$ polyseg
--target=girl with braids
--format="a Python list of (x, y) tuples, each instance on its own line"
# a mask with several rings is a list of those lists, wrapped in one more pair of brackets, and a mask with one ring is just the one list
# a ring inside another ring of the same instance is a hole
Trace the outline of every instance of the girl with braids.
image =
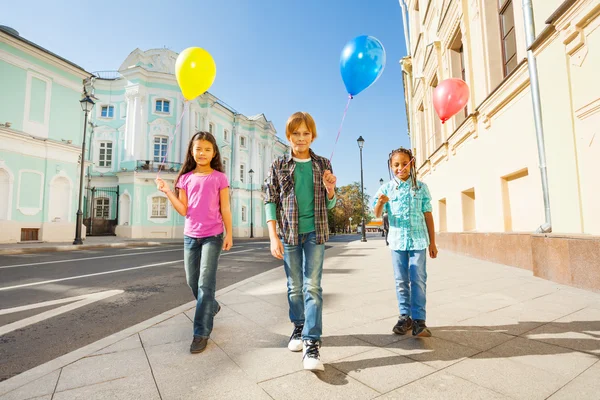
[(193, 327), (193, 339), (190, 349), (190, 353), (200, 353), (205, 349), (213, 326), (213, 319), (221, 308), (215, 298), (216, 276), (218, 261), (222, 250), (229, 250), (232, 246), (232, 218), (230, 209), (228, 180), (223, 170), (219, 149), (213, 135), (207, 132), (197, 132), (190, 140), (183, 166), (176, 179), (174, 193), (163, 180), (157, 177), (156, 181), (158, 189), (166, 194), (176, 211), (185, 218), (184, 235), (184, 263), (187, 281), (197, 301)]
[(416, 179), (415, 160), (410, 149), (400, 148), (391, 152), (388, 159), (388, 166), (392, 180), (380, 187), (375, 196), (374, 212), (377, 217), (381, 216), (383, 211), (387, 211), (389, 222), (388, 246), (391, 250), (400, 317), (393, 329), (394, 334), (404, 335), (412, 328), (412, 336), (427, 337), (432, 335), (426, 324), (426, 260), (427, 248), (431, 258), (436, 258), (438, 252), (436, 246), (430, 194), (426, 184)]

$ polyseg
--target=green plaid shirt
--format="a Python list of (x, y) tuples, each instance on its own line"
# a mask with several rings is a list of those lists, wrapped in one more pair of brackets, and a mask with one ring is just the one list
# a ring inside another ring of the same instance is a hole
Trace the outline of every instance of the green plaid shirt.
[[(278, 158), (272, 163), (268, 177), (265, 181), (266, 195), (264, 203), (276, 203), (277, 213), (277, 233), (287, 245), (299, 245), (298, 214), (298, 210), (294, 188), (293, 176), (296, 163), (289, 153)], [(329, 237), (327, 210), (327, 193), (323, 181), (323, 175), (326, 169), (333, 172), (329, 159), (318, 156), (310, 149), (310, 155), (313, 165), (313, 169), (315, 224), (315, 231), (317, 244), (324, 244)]]
[(403, 251), (414, 250), (422, 250), (427, 248), (430, 243), (428, 231), (423, 213), (432, 212), (431, 197), (427, 184), (417, 180), (417, 190), (412, 189), (412, 185), (409, 179), (407, 182), (393, 180), (380, 187), (374, 197), (373, 206), (374, 207), (380, 194), (384, 194), (390, 199), (384, 206), (384, 211), (388, 211), (389, 228), (388, 237), (389, 249)]

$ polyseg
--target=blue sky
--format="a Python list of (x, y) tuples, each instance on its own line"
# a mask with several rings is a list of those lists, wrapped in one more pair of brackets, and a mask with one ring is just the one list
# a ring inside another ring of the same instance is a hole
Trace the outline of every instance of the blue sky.
[(345, 43), (356, 36), (366, 34), (377, 37), (385, 46), (388, 64), (379, 80), (352, 100), (334, 156), (333, 165), (339, 186), (360, 180), (359, 152), (356, 140), (361, 134), (365, 140), (363, 155), (365, 190), (372, 195), (378, 187), (380, 178), (389, 179), (385, 159), (392, 148), (409, 145), (406, 129), (401, 70), (398, 62), (406, 54), (400, 6), (397, 0), (223, 0), (147, 1), (107, 2), (63, 0), (59, 3), (36, 0), (7, 4), (9, 0), (2, 0), (0, 24), (13, 27), (24, 37), (60, 55), (90, 71), (116, 70), (132, 50), (167, 47), (177, 52), (192, 46), (202, 47), (211, 53), (217, 65), (217, 77), (210, 91), (245, 115), (264, 113), (284, 139), (285, 120), (295, 111), (308, 111), (315, 117), (319, 137), (312, 147), (318, 154), (330, 157), (347, 98), (339, 69), (340, 54)]

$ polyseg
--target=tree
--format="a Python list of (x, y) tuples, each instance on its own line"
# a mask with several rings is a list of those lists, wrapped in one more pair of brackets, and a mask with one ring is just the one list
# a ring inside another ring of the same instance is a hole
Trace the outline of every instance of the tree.
[[(335, 207), (328, 212), (329, 228), (331, 232), (344, 232), (350, 224), (350, 218), (352, 218), (352, 226), (355, 226), (361, 222), (363, 213), (361, 206), (361, 193), (359, 181), (352, 184), (336, 188), (336, 192), (337, 202)], [(365, 187), (364, 203), (365, 217), (365, 224), (369, 222), (372, 218), (372, 214), (370, 211), (370, 197), (366, 192)]]

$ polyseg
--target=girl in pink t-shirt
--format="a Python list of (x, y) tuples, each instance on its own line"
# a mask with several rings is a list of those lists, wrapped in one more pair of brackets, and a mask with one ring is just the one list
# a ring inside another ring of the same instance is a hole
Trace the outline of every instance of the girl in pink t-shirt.
[(156, 179), (158, 189), (166, 194), (176, 211), (185, 218), (184, 237), (184, 261), (187, 281), (197, 301), (194, 322), (194, 337), (190, 349), (190, 353), (200, 353), (205, 349), (212, 329), (214, 316), (219, 312), (220, 306), (215, 298), (216, 276), (218, 261), (222, 250), (229, 250), (232, 246), (232, 218), (230, 208), (228, 179), (224, 173), (218, 146), (213, 135), (207, 132), (198, 132), (190, 139), (184, 164), (175, 182), (174, 193), (160, 177)]

